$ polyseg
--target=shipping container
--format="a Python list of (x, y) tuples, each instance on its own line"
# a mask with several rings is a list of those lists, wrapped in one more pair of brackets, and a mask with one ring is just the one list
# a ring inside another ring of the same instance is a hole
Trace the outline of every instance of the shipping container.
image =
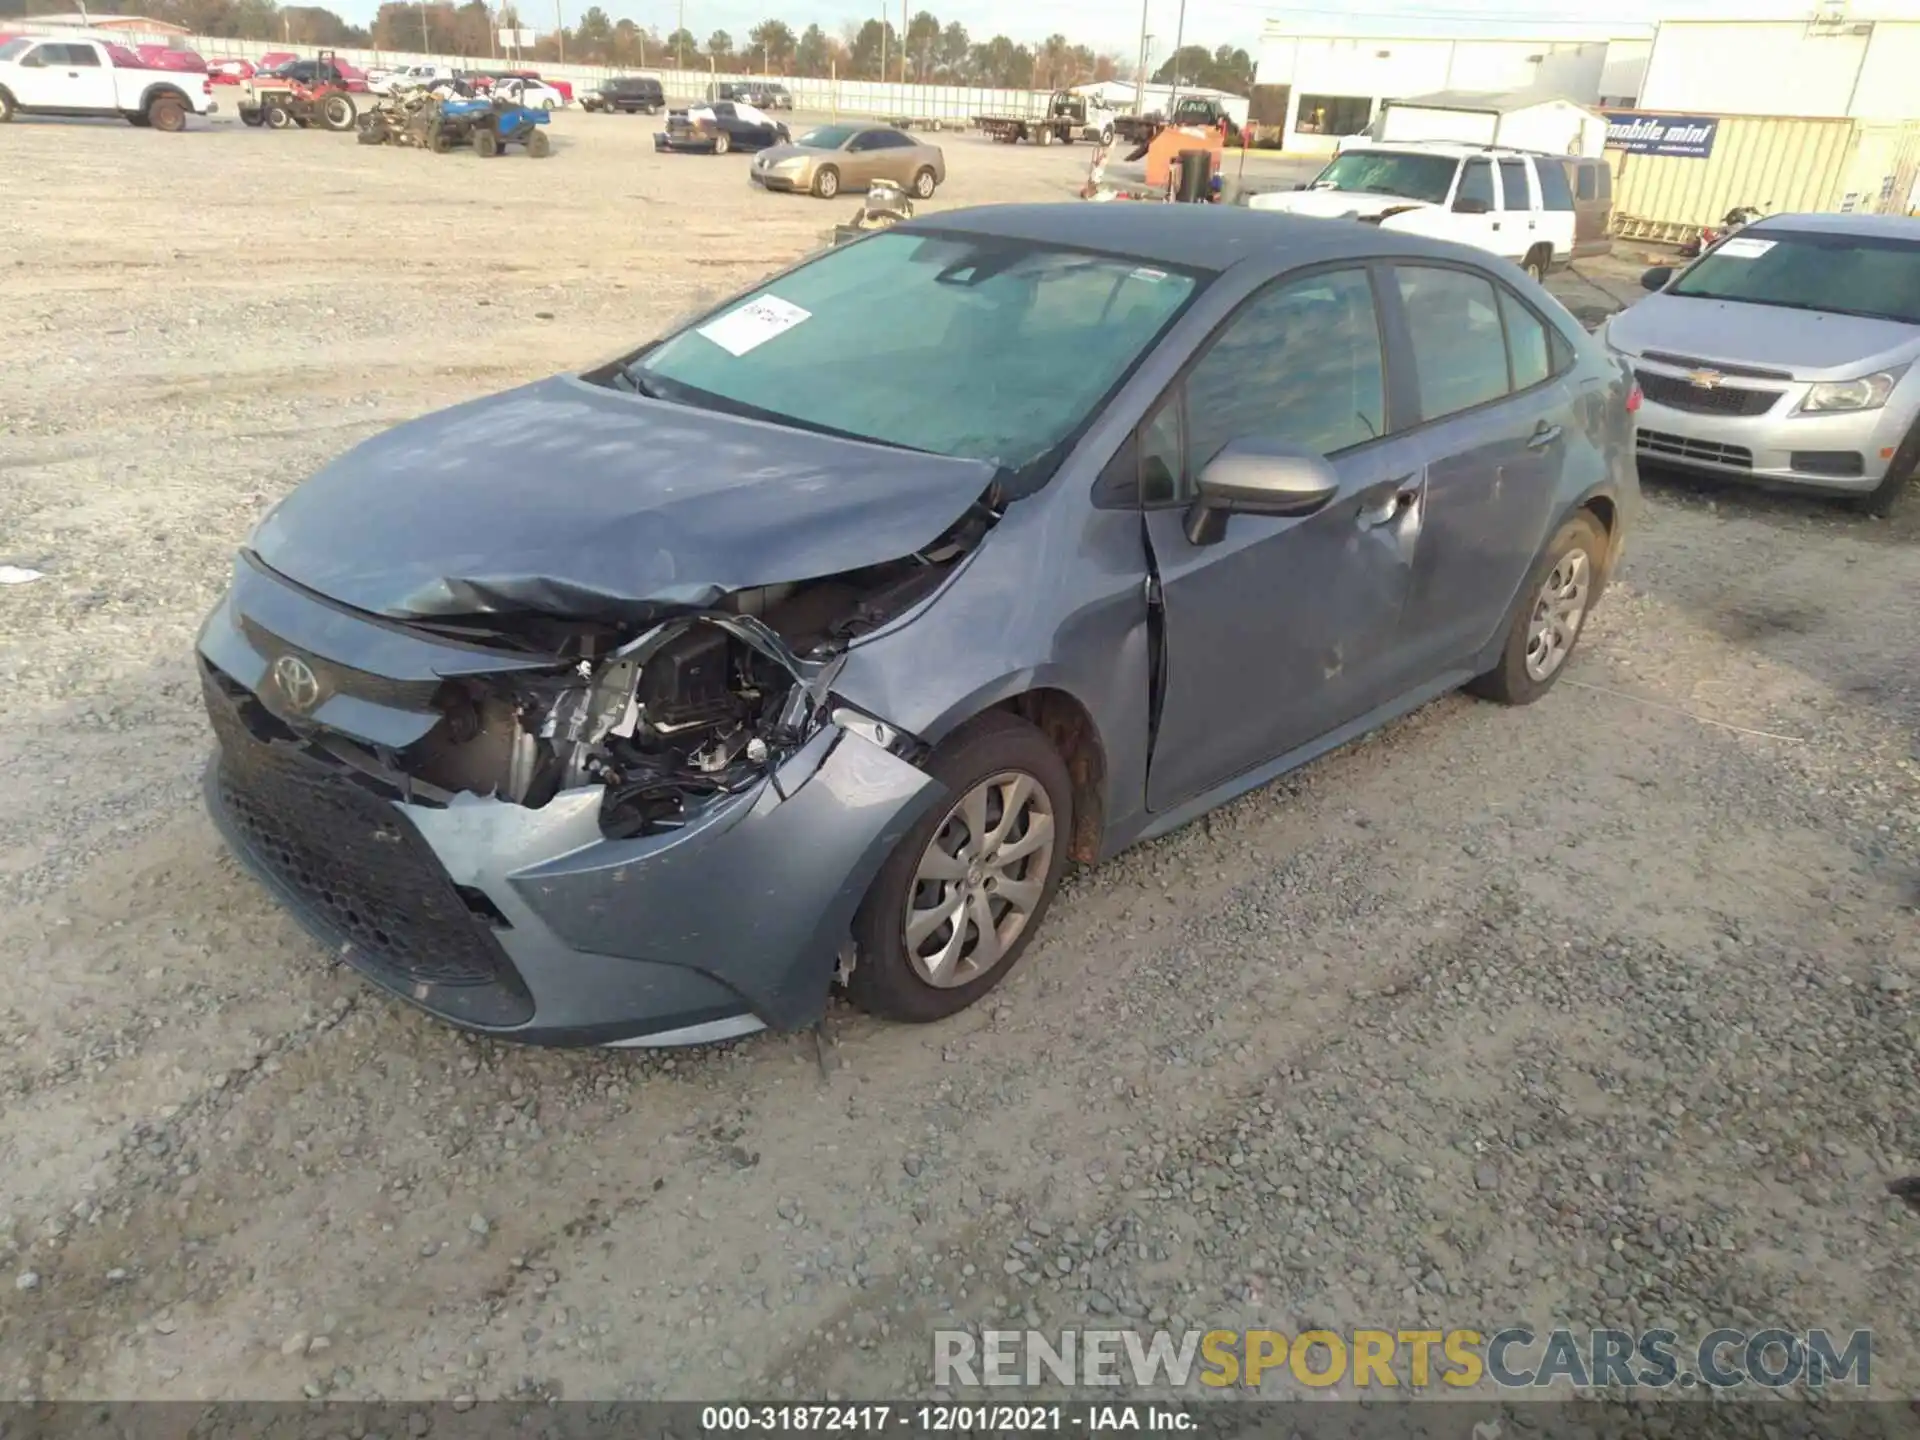
[[(1726, 115), (1699, 117), (1718, 122), (1709, 153), (1703, 158), (1608, 150), (1615, 176), (1615, 235), (1683, 244), (1739, 206), (1753, 205), (1770, 212), (1831, 212), (1845, 209), (1908, 214), (1920, 155), (1920, 122), (1868, 125), (1852, 119)], [(1622, 119), (1642, 112), (1613, 112)]]

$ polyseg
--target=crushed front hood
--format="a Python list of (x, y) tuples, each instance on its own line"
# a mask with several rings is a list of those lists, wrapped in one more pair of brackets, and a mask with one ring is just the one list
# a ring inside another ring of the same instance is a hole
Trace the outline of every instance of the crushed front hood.
[(296, 489), (258, 527), (249, 547), (268, 567), (315, 592), (360, 610), (402, 619), (525, 612), (589, 619), (646, 620), (669, 610), (712, 605), (728, 592), (765, 584), (802, 581), (899, 559), (931, 544), (990, 488), (994, 466), (872, 445), (638, 397), (562, 376), (426, 416), (379, 435), (338, 458)]

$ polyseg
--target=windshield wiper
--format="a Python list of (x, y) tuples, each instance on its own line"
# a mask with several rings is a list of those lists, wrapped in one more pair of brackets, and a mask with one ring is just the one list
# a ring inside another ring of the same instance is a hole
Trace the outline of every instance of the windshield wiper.
[(649, 399), (662, 400), (671, 399), (657, 385), (645, 378), (637, 363), (618, 367), (615, 373), (632, 392)]

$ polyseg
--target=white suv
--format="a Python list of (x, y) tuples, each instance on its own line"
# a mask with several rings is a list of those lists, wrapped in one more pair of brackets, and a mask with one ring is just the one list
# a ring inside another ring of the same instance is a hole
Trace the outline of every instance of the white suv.
[(1386, 228), (1469, 244), (1511, 259), (1539, 279), (1573, 259), (1576, 234), (1574, 199), (1568, 181), (1565, 158), (1512, 149), (1439, 142), (1391, 144), (1365, 142), (1343, 149), (1314, 180), (1295, 190), (1256, 195), (1248, 202), (1249, 208), (1377, 223)]

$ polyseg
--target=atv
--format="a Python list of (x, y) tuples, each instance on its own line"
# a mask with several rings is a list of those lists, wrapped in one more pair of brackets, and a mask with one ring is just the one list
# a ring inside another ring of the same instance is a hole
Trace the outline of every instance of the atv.
[(521, 143), (530, 157), (543, 158), (551, 153), (551, 142), (542, 128), (550, 124), (550, 115), (544, 110), (500, 100), (444, 100), (429, 134), (428, 147), (439, 154), (458, 145), (470, 145), (476, 154), (486, 159), (503, 153), (509, 144)]

